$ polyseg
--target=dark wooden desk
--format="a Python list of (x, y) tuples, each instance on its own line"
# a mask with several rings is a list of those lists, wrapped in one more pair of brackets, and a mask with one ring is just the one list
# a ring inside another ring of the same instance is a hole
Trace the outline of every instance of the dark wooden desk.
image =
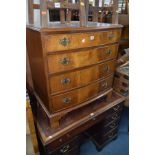
[(49, 127), (40, 112), (38, 110), (37, 116), (39, 121), (37, 122), (37, 126), (38, 138), (41, 151), (41, 154), (46, 155), (60, 155), (64, 154), (71, 155), (78, 155), (80, 146), (81, 143), (84, 138), (89, 138), (93, 141), (96, 146), (98, 150), (102, 149), (105, 144), (117, 137), (117, 131), (121, 115), (122, 108), (123, 106), (122, 102), (124, 101), (124, 97), (121, 96), (113, 92), (112, 96), (113, 97), (105, 101), (102, 97), (103, 102), (101, 99), (100, 99), (91, 105), (85, 107), (81, 109), (76, 110), (70, 113), (62, 120), (61, 125), (59, 128), (53, 129)]

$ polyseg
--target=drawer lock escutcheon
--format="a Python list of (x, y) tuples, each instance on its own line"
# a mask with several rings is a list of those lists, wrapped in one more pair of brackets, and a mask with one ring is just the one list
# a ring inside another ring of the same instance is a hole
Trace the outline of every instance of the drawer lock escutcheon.
[(64, 58), (60, 60), (60, 63), (64, 65), (68, 65), (70, 63), (70, 59), (68, 58)]
[(109, 34), (108, 36), (109, 40), (111, 40), (116, 36), (113, 34)]
[(70, 39), (64, 38), (62, 39), (60, 39), (59, 43), (64, 46), (66, 46), (70, 44), (71, 43)]
[(66, 96), (63, 100), (63, 103), (67, 104), (71, 103), (71, 98), (67, 97)]
[(64, 78), (65, 79), (61, 80), (61, 83), (64, 85), (69, 84), (71, 80), (68, 78)]

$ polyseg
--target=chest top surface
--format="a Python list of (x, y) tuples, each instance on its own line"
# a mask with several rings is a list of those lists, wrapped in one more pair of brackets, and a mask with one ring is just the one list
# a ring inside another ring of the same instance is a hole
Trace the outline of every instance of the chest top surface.
[(88, 22), (87, 26), (85, 27), (80, 27), (80, 25), (78, 21), (72, 21), (72, 22), (64, 24), (62, 24), (59, 22), (50, 22), (48, 23), (48, 27), (46, 28), (41, 28), (40, 24), (39, 23), (31, 24), (27, 24), (27, 28), (29, 28), (33, 30), (38, 31), (42, 33), (56, 33), (71, 32), (71, 33), (90, 31), (97, 31), (109, 29), (122, 28), (123, 26), (119, 24), (104, 23), (92, 22)]

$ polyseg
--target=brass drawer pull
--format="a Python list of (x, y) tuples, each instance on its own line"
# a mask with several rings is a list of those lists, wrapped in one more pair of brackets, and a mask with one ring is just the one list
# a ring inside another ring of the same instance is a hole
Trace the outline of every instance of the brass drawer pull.
[(115, 35), (113, 34), (109, 34), (108, 36), (109, 40), (112, 40), (113, 39)]
[(111, 55), (112, 54), (112, 50), (110, 49), (106, 51), (106, 54)]
[(118, 119), (118, 115), (116, 113), (113, 117), (112, 115), (112, 119), (114, 120)]
[(71, 80), (68, 78), (64, 78), (65, 79), (61, 80), (61, 83), (64, 85), (69, 84)]
[(62, 39), (60, 39), (59, 43), (64, 46), (66, 46), (70, 44), (71, 43), (70, 39), (64, 38)]
[(118, 111), (120, 107), (120, 105), (118, 105), (112, 109), (115, 111)]
[(71, 102), (71, 98), (70, 97), (66, 97), (63, 99), (63, 103), (68, 104)]
[(60, 150), (61, 153), (64, 153), (68, 151), (70, 147), (71, 146), (67, 145), (65, 146), (61, 149)]
[(70, 59), (68, 58), (64, 58), (60, 60), (60, 63), (64, 65), (68, 65), (70, 63)]
[(105, 81), (101, 86), (105, 88), (108, 86), (108, 83)]
[(104, 68), (104, 72), (108, 72), (110, 69), (110, 68), (107, 64)]
[(114, 137), (113, 136), (113, 133), (111, 133), (107, 136), (110, 138)]
[(110, 126), (110, 128), (114, 128), (116, 125), (116, 123), (112, 123)]

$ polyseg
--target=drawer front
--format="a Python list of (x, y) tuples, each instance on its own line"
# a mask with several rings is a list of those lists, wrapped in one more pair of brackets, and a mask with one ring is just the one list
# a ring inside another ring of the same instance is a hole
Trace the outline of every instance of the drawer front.
[(62, 74), (54, 76), (53, 76), (49, 79), (50, 85), (51, 94), (54, 94), (60, 92), (67, 91), (74, 88), (78, 87), (83, 86), (92, 82), (99, 79), (104, 78), (109, 75), (113, 73), (115, 70), (115, 62), (117, 61), (111, 61), (109, 62), (108, 62), (97, 65), (84, 69), (76, 71), (74, 71), (67, 73)]
[(123, 103), (119, 104), (110, 109), (106, 112), (106, 117), (110, 117), (109, 116), (115, 113), (120, 113), (121, 112), (123, 108), (123, 104), (121, 104)]
[(100, 93), (105, 91), (111, 88), (112, 87), (113, 77), (112, 75), (104, 80), (99, 81), (84, 87), (77, 89), (74, 90), (70, 92), (62, 94), (63, 95), (58, 95), (51, 97), (51, 109), (54, 112), (68, 108), (72, 107), (95, 97)]
[(99, 47), (92, 49), (86, 50), (82, 50), (78, 52), (74, 52), (62, 54), (55, 54), (48, 56), (48, 65), (49, 73), (51, 74), (60, 72), (75, 69), (81, 67), (87, 66), (103, 62), (111, 59), (115, 59), (117, 55), (118, 48), (118, 44), (116, 44), (112, 45), (103, 47)]
[(102, 134), (98, 133), (100, 134), (97, 135), (93, 137), (92, 138), (93, 142), (96, 144), (97, 148), (102, 148), (106, 143), (110, 141), (116, 137), (117, 137), (117, 130), (119, 129), (115, 129), (113, 130), (112, 130), (109, 132), (105, 134), (100, 133)]
[(52, 143), (47, 146), (47, 153), (48, 151), (50, 155), (73, 155), (74, 150), (75, 152), (79, 152), (79, 146), (80, 142), (79, 144), (80, 140), (79, 137), (76, 137), (74, 138), (68, 142), (64, 142), (64, 144), (62, 145), (57, 145), (60, 146), (56, 148), (54, 147), (53, 147)]
[(105, 116), (104, 124), (105, 126), (114, 121), (116, 121), (120, 119), (121, 115), (121, 111), (119, 112), (117, 112), (110, 115), (106, 117)]
[(65, 34), (60, 34), (45, 36), (45, 43), (46, 49), (49, 53), (50, 50), (51, 52), (54, 51), (69, 50), (73, 49), (89, 47), (101, 45), (105, 45), (106, 44), (118, 42), (120, 38), (121, 34), (121, 30), (119, 29), (115, 30), (106, 31), (96, 32), (83, 33)]
[(105, 134), (114, 129), (118, 128), (119, 120), (120, 119), (116, 120), (113, 120), (115, 121), (111, 122), (107, 125), (105, 125), (104, 120), (100, 123), (97, 124), (86, 131), (86, 135), (89, 135), (87, 136), (92, 137), (100, 133), (101, 134)]

